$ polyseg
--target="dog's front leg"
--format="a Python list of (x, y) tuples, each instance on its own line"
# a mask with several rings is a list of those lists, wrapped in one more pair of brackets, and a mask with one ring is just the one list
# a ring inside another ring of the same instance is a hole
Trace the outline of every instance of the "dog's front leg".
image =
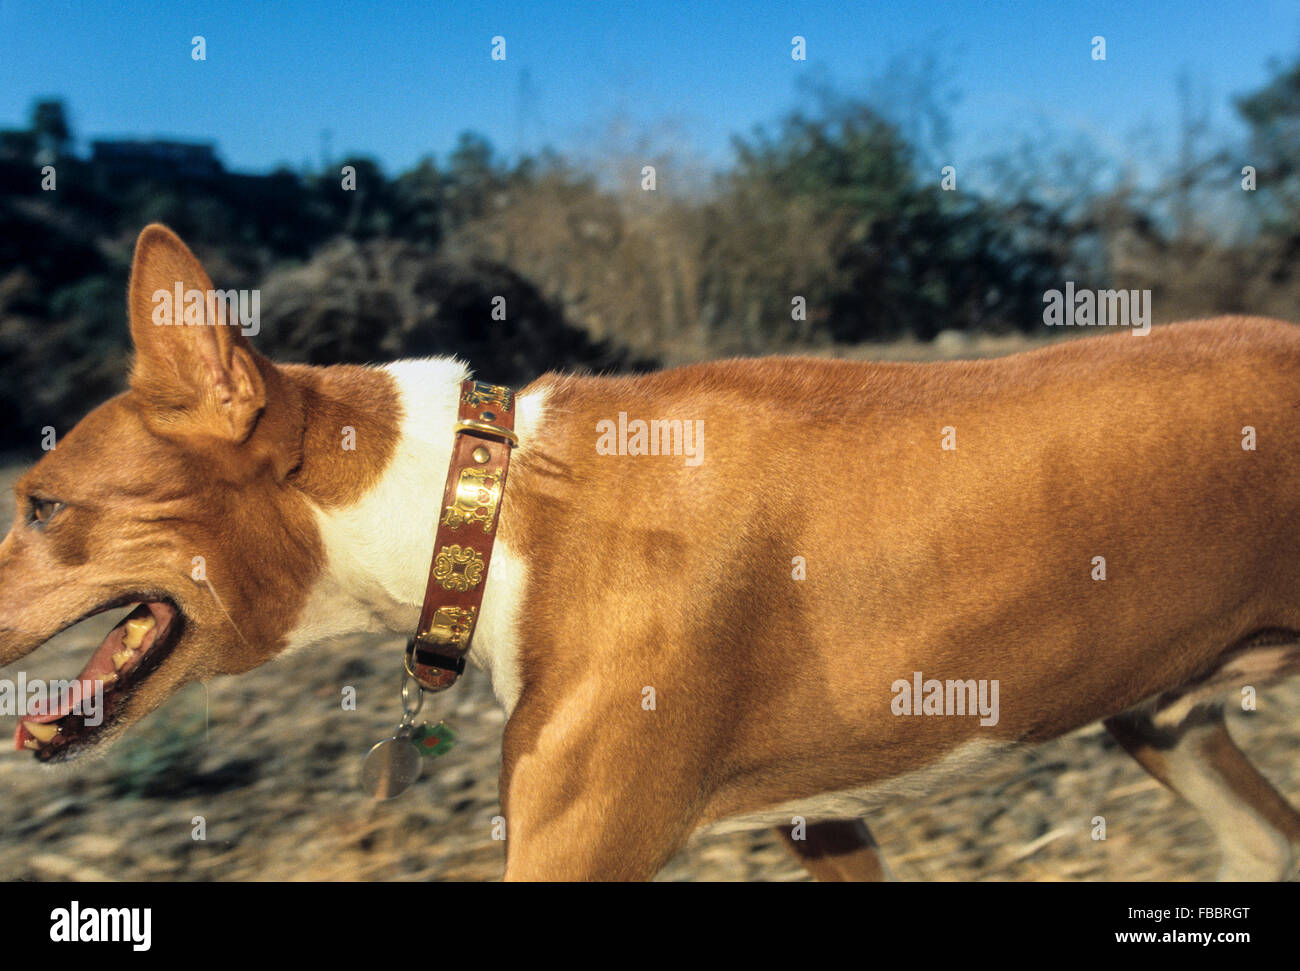
[(631, 714), (637, 706), (621, 703), (612, 707), (580, 689), (561, 699), (522, 698), (507, 724), (503, 749), (501, 801), (506, 823), (507, 858), (506, 881), (643, 880), (653, 877), (686, 840), (695, 824), (702, 795), (700, 768), (678, 740), (658, 735), (651, 720)]

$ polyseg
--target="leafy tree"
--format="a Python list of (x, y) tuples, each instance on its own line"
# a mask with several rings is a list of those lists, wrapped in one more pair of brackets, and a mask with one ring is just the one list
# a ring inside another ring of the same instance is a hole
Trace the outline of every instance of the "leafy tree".
[[(938, 171), (922, 182), (911, 149), (894, 126), (865, 103), (825, 98), (815, 113), (792, 113), (773, 133), (759, 129), (750, 140), (736, 141), (738, 161), (726, 207), (757, 226), (754, 260), (783, 256), (775, 261), (776, 275), (747, 270), (752, 281), (773, 280), (777, 290), (762, 297), (766, 307), (789, 306), (791, 292), (807, 295), (811, 317), (817, 307), (824, 307), (820, 331), (839, 342), (912, 333), (927, 339), (946, 328), (960, 329), (993, 323), (1029, 329), (1041, 318), (1034, 311), (1054, 267), (1040, 255), (1022, 252), (990, 204), (941, 190)], [(781, 270), (799, 264), (781, 238), (818, 238), (826, 259), (782, 279)], [(792, 235), (785, 231), (794, 223), (806, 230)], [(745, 258), (733, 251), (729, 256), (739, 264)]]
[(1300, 235), (1300, 61), (1289, 68), (1282, 70), (1259, 90), (1237, 99), (1236, 108), (1249, 128), (1250, 161), (1257, 169), (1258, 187), (1255, 199), (1266, 215), (1265, 224), (1271, 231), (1293, 236)]
[(445, 192), (448, 229), (457, 228), (488, 213), (492, 194), (503, 185), (504, 177), (495, 160), (492, 146), (484, 137), (471, 132), (461, 133), (455, 149), (450, 153), (448, 178)]
[(437, 246), (442, 240), (446, 206), (446, 189), (445, 180), (432, 158), (426, 157), (414, 168), (402, 174), (392, 183), (393, 212), (392, 227), (394, 235), (431, 246)]

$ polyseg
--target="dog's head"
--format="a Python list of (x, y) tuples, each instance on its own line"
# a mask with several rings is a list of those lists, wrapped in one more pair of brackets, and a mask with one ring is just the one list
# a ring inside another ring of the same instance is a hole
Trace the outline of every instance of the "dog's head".
[(87, 661), (77, 681), (87, 686), (103, 684), (103, 722), (95, 727), (65, 706), (20, 721), (15, 743), (45, 760), (66, 758), (93, 744), (115, 737), (187, 683), (217, 674), (238, 673), (265, 662), (281, 650), (321, 566), (320, 538), (312, 513), (313, 495), (301, 482), (304, 450), (312, 447), (313, 374), (336, 369), (278, 368), (253, 350), (224, 301), (208, 299), (213, 286), (195, 256), (165, 226), (146, 227), (137, 243), (127, 299), (135, 355), (127, 391), (92, 411), (16, 483), (16, 518), (0, 549), (0, 664), (9, 664), (88, 616), (114, 608), (136, 605)]

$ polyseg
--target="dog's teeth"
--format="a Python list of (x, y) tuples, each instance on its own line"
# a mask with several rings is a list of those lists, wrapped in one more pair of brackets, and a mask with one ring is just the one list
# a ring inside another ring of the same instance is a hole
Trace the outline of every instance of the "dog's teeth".
[(41, 743), (47, 743), (51, 741), (58, 732), (58, 726), (53, 724), (32, 722), (25, 722), (24, 724), (27, 731), (37, 740)]
[(111, 672), (106, 675), (98, 679), (101, 685), (106, 688), (115, 683), (118, 678), (117, 672)]
[(125, 648), (132, 651), (139, 647), (143, 640), (145, 635), (156, 626), (156, 619), (151, 614), (145, 617), (130, 618), (124, 623), (125, 630), (122, 643)]
[(23, 743), (24, 748), (31, 750), (40, 750), (41, 744), (33, 739), (25, 739)]
[(134, 651), (128, 649), (116, 652), (112, 656), (112, 662), (116, 670), (120, 669), (134, 657)]

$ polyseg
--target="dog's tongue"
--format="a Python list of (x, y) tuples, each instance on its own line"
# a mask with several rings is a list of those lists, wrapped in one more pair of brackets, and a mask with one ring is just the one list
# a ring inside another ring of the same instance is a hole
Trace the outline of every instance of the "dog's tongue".
[[(32, 703), (32, 713), (21, 720), (30, 722), (46, 723), (60, 719), (72, 711), (80, 700), (86, 687), (93, 689), (93, 683), (87, 685), (83, 680), (84, 674), (77, 680), (72, 682), (70, 691), (65, 695), (61, 692), (57, 693), (58, 697), (51, 699), (39, 699)], [(51, 702), (55, 703), (53, 709), (47, 713), (41, 710)]]
[(128, 622), (134, 619), (149, 616), (148, 605), (141, 604), (110, 631), (89, 659), (78, 676), (80, 680), (93, 679), (101, 679), (116, 671), (112, 656), (123, 649), (125, 634)]

